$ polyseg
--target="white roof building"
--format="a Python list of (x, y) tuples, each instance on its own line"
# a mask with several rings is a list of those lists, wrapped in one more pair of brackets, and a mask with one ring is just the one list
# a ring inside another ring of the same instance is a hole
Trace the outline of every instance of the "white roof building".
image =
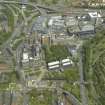
[(72, 64), (69, 62), (65, 63), (64, 62), (63, 66), (67, 66)]
[(98, 18), (102, 17), (99, 13), (95, 12), (90, 12), (88, 13), (91, 18)]
[(59, 65), (53, 65), (55, 66), (50, 66), (49, 69), (53, 69), (58, 68), (61, 66)]
[(60, 67), (60, 62), (59, 61), (56, 61), (48, 63), (48, 69), (52, 70), (50, 69), (56, 69)]
[(48, 67), (49, 66), (59, 65), (61, 63), (58, 61), (54, 61), (56, 62), (52, 62), (48, 63)]
[(70, 59), (64, 59), (63, 58), (62, 63), (69, 62), (70, 62)]
[(48, 26), (52, 26), (53, 24), (53, 19), (50, 19), (48, 23)]
[(52, 62), (48, 63), (48, 69), (50, 70), (54, 70), (55, 68), (55, 70), (59, 68), (68, 66), (73, 65), (73, 61), (71, 59), (67, 58), (68, 59), (63, 59), (61, 62), (59, 61)]
[(61, 101), (60, 105), (64, 105), (63, 101), (62, 103)]
[(62, 65), (65, 66), (73, 65), (73, 61), (70, 59), (63, 59), (62, 61)]
[(28, 62), (29, 61), (28, 56), (29, 58), (28, 53), (23, 53), (23, 58), (22, 62)]

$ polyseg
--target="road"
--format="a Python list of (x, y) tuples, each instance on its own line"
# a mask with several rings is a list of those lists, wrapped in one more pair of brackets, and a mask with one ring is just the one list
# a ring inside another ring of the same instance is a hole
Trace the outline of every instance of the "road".
[[(55, 7), (53, 7), (51, 8), (47, 6), (47, 7), (43, 5), (36, 4), (31, 2), (16, 2), (16, 1), (0, 1), (1, 5), (3, 2), (4, 4), (19, 4), (22, 5), (23, 4), (23, 5), (28, 5), (31, 6), (35, 8), (42, 14), (43, 14), (43, 11), (41, 9), (47, 10), (47, 11), (62, 12), (66, 13), (67, 11), (68, 13), (87, 13), (87, 12), (94, 12), (94, 11), (97, 11), (100, 12), (100, 10), (102, 10), (104, 12), (105, 10), (102, 9), (84, 9), (84, 8), (73, 8), (71, 10), (69, 10), (69, 12), (68, 12), (68, 7), (67, 10), (63, 8), (59, 8), (55, 6)], [(71, 11), (71, 12), (70, 12)]]
[(84, 82), (84, 78), (83, 67), (83, 57), (82, 48), (80, 48), (80, 57), (78, 67), (79, 67), (80, 79), (80, 92), (81, 96), (82, 100), (81, 98), (82, 102), (82, 105), (88, 105), (88, 103), (87, 99), (85, 86)]
[(21, 31), (24, 24), (22, 22), (21, 24), (14, 28), (14, 30), (10, 38), (4, 43), (3, 42), (2, 48), (4, 48), (8, 46), (10, 46), (10, 44), (13, 39), (21, 34)]
[[(31, 6), (35, 8), (39, 11), (40, 14), (43, 14), (43, 11), (42, 12), (40, 8), (43, 8), (43, 7), (41, 7), (41, 6), (37, 5), (30, 2), (27, 3), (17, 2), (16, 1), (0, 1), (0, 4), (20, 4), (21, 5), (23, 4), (23, 5), (28, 5)], [(53, 11), (53, 9), (49, 9)], [(45, 7), (44, 8), (45, 8)], [(47, 8), (48, 9), (48, 8)]]
[[(27, 22), (25, 14), (23, 10), (14, 5), (12, 5), (13, 8), (11, 9), (15, 8), (17, 11), (18, 9), (18, 11), (22, 16), (26, 24), (27, 24)], [(10, 6), (10, 5), (9, 4), (9, 6)]]
[[(90, 12), (97, 12), (95, 11), (100, 12), (100, 10), (101, 10), (102, 13), (100, 13), (105, 15), (105, 10), (101, 9), (98, 10), (99, 9), (91, 9), (77, 8), (73, 8), (70, 10), (62, 8), (60, 8), (56, 7), (56, 6), (51, 8), (47, 6), (47, 7), (43, 5), (36, 4), (31, 2), (23, 2), (9, 1), (0, 1), (0, 4), (18, 4), (23, 5), (21, 4), (26, 5), (28, 5), (34, 7), (38, 12), (39, 10), (39, 13), (43, 15), (43, 13), (44, 15), (46, 10), (48, 13), (48, 11), (55, 12), (59, 13), (59, 12), (71, 14), (84, 14)], [(43, 11), (44, 9), (45, 11)]]
[(14, 6), (16, 5), (10, 5), (17, 10), (18, 10), (18, 11), (22, 16), (24, 20), (26, 25), (27, 25), (30, 20), (32, 20), (33, 17), (38, 14), (38, 11), (34, 11), (32, 14), (31, 12), (27, 18), (24, 12), (21, 8)]
[(7, 4), (4, 5), (9, 9), (10, 9), (10, 10), (12, 13), (14, 17), (14, 26), (15, 26), (17, 22), (18, 16), (15, 12), (13, 8)]
[(81, 105), (81, 104), (78, 100), (74, 95), (67, 91), (64, 91), (63, 93), (66, 97), (67, 95), (67, 99), (68, 97), (73, 104), (74, 105)]

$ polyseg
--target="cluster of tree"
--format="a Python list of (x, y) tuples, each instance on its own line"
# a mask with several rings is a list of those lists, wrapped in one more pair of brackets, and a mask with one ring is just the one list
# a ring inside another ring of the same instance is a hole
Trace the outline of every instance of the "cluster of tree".
[[(104, 105), (105, 103), (105, 94), (104, 96), (105, 88), (105, 84), (104, 86), (105, 82), (105, 32), (103, 29), (102, 32), (98, 33), (97, 34), (94, 38), (86, 42), (83, 47), (84, 55), (84, 60), (83, 58), (84, 66), (84, 71), (85, 77), (85, 81), (89, 81), (89, 80), (93, 82), (93, 86), (94, 88), (92, 89), (96, 90), (94, 92), (94, 98), (92, 95), (93, 100), (97, 102), (94, 104), (99, 105)], [(89, 91), (92, 91), (91, 90), (91, 86), (88, 87)], [(97, 101), (93, 99), (96, 97), (97, 97)], [(88, 93), (91, 94), (90, 92)]]

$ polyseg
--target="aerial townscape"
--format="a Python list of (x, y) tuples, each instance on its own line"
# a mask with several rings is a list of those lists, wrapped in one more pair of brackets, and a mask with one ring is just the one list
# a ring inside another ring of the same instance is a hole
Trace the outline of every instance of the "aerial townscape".
[(0, 105), (105, 105), (105, 0), (0, 0)]

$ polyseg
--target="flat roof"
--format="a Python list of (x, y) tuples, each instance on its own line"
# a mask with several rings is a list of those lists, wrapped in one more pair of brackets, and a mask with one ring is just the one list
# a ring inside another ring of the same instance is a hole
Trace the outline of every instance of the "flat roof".
[(69, 62), (65, 63), (64, 62), (63, 66), (67, 66), (72, 64)]
[(59, 68), (61, 66), (57, 65), (53, 65), (55, 66), (50, 66), (49, 69)]
[(23, 59), (26, 60), (28, 59), (28, 53), (23, 53)]
[(84, 25), (81, 30), (81, 31), (85, 31), (94, 30), (94, 26), (90, 24), (86, 24), (88, 25)]
[(63, 58), (62, 63), (69, 62), (70, 62), (70, 59), (64, 59)]
[(51, 66), (56, 65), (60, 63), (59, 61), (54, 61), (56, 62), (52, 62), (48, 63), (48, 66)]

